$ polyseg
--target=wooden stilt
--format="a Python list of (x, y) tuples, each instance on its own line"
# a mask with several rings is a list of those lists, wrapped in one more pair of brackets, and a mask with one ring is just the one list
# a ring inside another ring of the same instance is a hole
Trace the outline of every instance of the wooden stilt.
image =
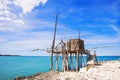
[(76, 61), (76, 72), (78, 72), (78, 56), (79, 52), (77, 50)]
[(98, 62), (96, 54), (96, 50), (94, 50), (94, 55), (93, 53), (94, 57), (94, 62), (95, 60), (94, 65), (97, 64), (98, 64)]
[(72, 54), (72, 70), (74, 70), (74, 54)]
[(66, 55), (66, 69), (68, 72), (68, 52)]
[(62, 71), (64, 71), (64, 53), (62, 53)]
[(82, 60), (82, 67), (84, 67), (85, 66), (84, 57), (82, 53), (81, 52)]
[(58, 71), (58, 53), (56, 53), (56, 71)]
[(65, 65), (65, 69), (64, 67), (65, 71), (67, 71), (68, 65), (68, 61), (67, 57), (68, 59), (67, 55), (68, 57), (67, 52), (65, 52), (64, 63)]
[(79, 52), (78, 59), (78, 67), (80, 70), (81, 66), (81, 61), (82, 63), (81, 58), (81, 54)]
[(63, 71), (65, 71), (65, 54), (64, 52), (63, 61)]
[(65, 52), (63, 52), (62, 55), (62, 71), (65, 71)]
[(53, 70), (53, 53), (51, 53), (50, 60), (50, 70)]
[(71, 70), (72, 68), (72, 54), (70, 52), (70, 66), (69, 64)]
[(79, 51), (78, 54), (78, 71), (80, 67), (79, 68), (79, 63), (80, 59), (79, 61), (80, 56), (79, 58)]
[(83, 65), (83, 63), (82, 65), (83, 61), (83, 57), (81, 52), (80, 55), (81, 53), (80, 57), (81, 55), (80, 59), (81, 57), (80, 61), (81, 59), (80, 64), (81, 69)]

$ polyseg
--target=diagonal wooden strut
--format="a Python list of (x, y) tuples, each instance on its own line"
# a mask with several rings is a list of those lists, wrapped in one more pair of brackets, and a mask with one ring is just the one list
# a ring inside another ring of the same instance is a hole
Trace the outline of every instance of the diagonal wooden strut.
[(55, 43), (56, 33), (57, 23), (58, 17), (58, 13), (56, 16), (55, 26), (54, 31), (54, 35), (52, 45), (52, 49), (50, 59), (50, 70), (53, 70), (53, 55)]

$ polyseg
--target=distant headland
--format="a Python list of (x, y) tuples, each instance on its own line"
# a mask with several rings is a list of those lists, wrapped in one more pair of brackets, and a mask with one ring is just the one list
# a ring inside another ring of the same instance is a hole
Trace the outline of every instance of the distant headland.
[(0, 56), (19, 56), (21, 55), (16, 55), (4, 54), (0, 54)]

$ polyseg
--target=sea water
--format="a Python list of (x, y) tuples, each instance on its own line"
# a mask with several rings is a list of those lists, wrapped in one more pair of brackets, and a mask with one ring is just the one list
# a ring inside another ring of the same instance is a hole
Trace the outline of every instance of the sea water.
[[(0, 56), (0, 80), (14, 80), (14, 78), (16, 78), (18, 76), (31, 76), (29, 75), (35, 74), (41, 72), (48, 72), (50, 67), (50, 57), (48, 56)], [(97, 56), (98, 60), (99, 61), (112, 60), (116, 60), (120, 59), (120, 56)], [(60, 56), (59, 61), (59, 67), (60, 65), (59, 69), (61, 70), (62, 66), (61, 67), (62, 61), (61, 63), (62, 58)], [(55, 59), (54, 57), (53, 63), (55, 63)], [(55, 66), (54, 64), (54, 68), (55, 70)], [(85, 56), (84, 58), (86, 58)]]

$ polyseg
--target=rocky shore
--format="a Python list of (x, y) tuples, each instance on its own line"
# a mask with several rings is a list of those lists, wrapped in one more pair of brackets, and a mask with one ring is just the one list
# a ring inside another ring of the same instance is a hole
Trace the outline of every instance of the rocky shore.
[(103, 62), (99, 65), (92, 66), (88, 67), (81, 68), (79, 72), (70, 71), (68, 72), (54, 72), (52, 71), (44, 73), (39, 73), (31, 76), (25, 77), (19, 77), (15, 79), (18, 80), (120, 80), (120, 61), (107, 61)]

